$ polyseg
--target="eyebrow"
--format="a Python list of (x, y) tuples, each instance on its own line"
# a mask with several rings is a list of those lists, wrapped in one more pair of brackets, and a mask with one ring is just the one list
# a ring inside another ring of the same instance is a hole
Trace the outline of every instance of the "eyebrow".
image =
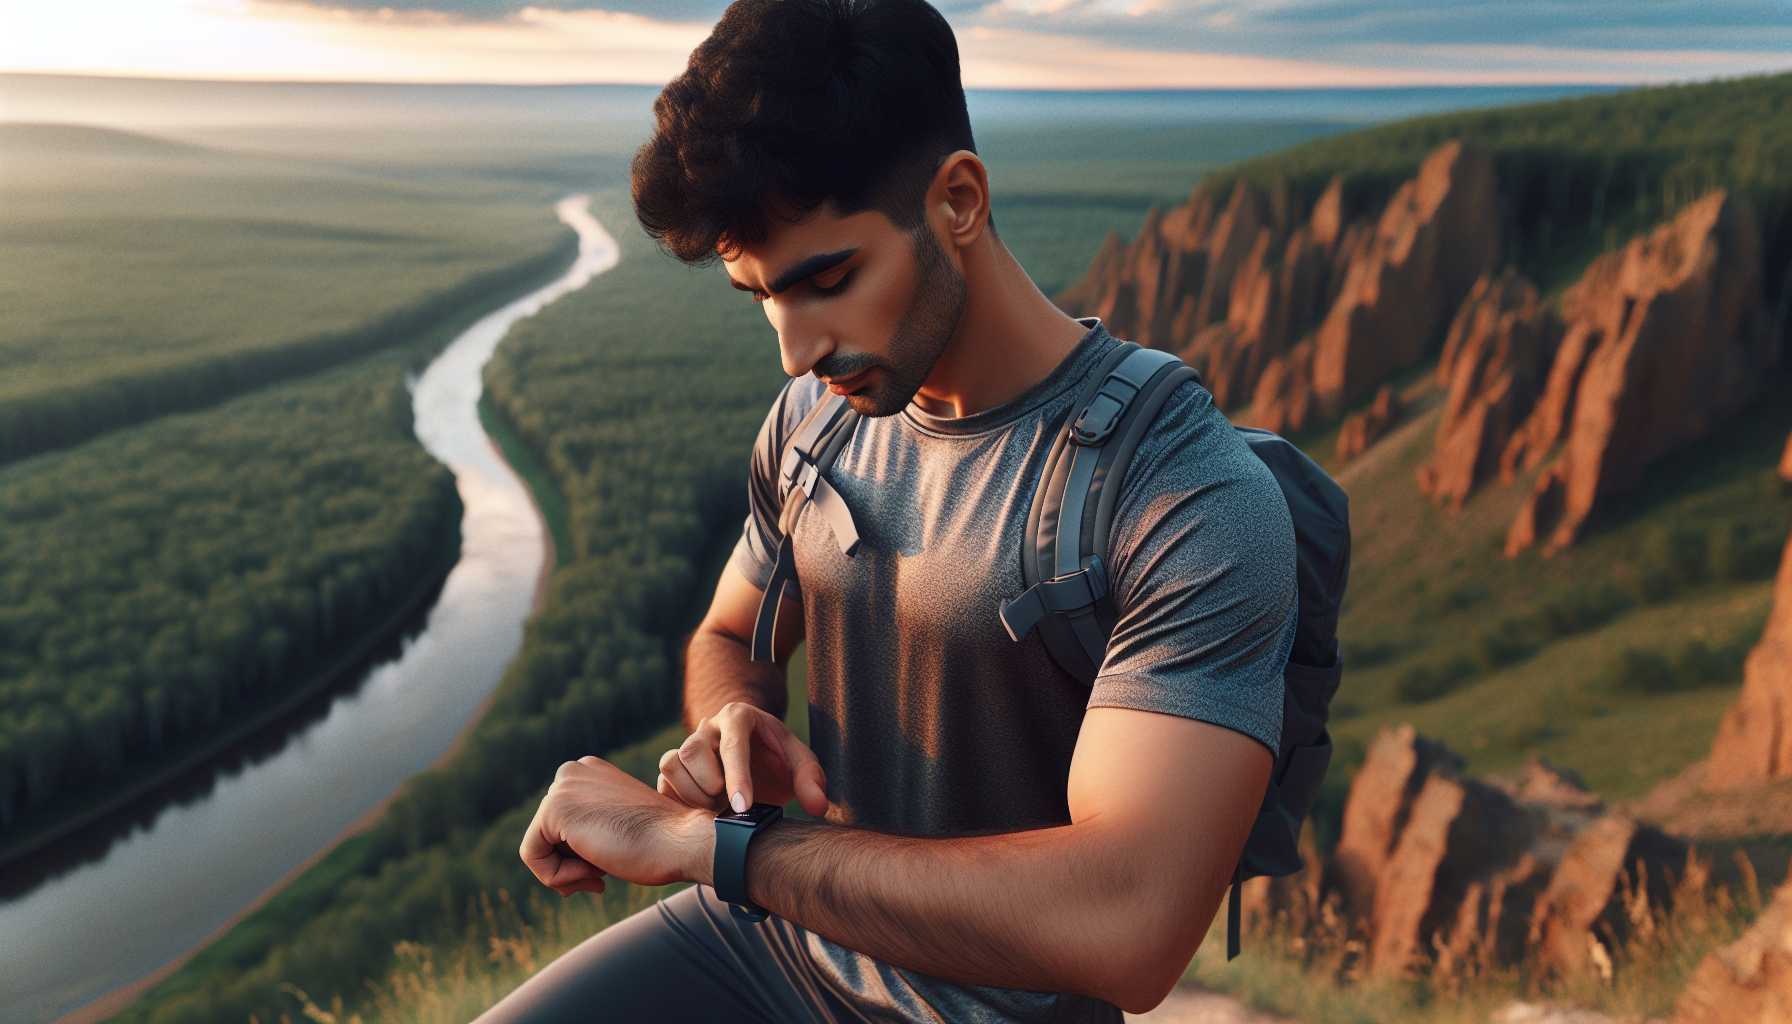
[[(780, 274), (768, 287), (770, 294), (780, 294), (789, 288), (809, 277), (826, 271), (850, 258), (859, 251), (858, 246), (852, 248), (809, 256)], [(725, 273), (734, 289), (751, 292), (758, 290), (740, 282)]]

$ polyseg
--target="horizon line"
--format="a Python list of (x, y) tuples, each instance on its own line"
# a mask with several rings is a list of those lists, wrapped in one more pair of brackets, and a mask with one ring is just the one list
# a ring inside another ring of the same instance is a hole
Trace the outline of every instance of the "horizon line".
[[(1407, 91), (1446, 89), (1482, 90), (1491, 89), (1638, 88), (1693, 84), (1792, 74), (1792, 67), (1777, 70), (1744, 72), (1733, 75), (1690, 76), (1682, 80), (1620, 79), (1593, 81), (1538, 82), (1534, 81), (1405, 83), (1374, 85), (1346, 84), (1237, 86), (1239, 85), (1082, 88), (1001, 86), (963, 86), (965, 92), (1018, 93), (1176, 93), (1221, 92)], [(192, 77), (108, 72), (0, 68), (0, 76), (51, 78), (73, 78), (203, 84), (223, 84), (357, 86), (471, 86), (517, 88), (551, 88), (589, 86), (611, 86), (649, 88), (664, 87), (669, 81), (616, 81), (587, 80), (535, 81), (444, 79), (348, 79), (205, 76)]]

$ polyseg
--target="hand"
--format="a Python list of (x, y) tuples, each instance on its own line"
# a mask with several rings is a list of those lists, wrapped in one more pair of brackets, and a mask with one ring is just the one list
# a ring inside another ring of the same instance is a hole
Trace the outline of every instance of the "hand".
[(638, 779), (600, 758), (590, 755), (562, 764), (527, 829), (518, 853), (531, 872), (544, 884), (565, 896), (577, 891), (603, 892), (606, 873), (641, 885), (659, 885), (697, 879), (706, 858), (713, 857), (713, 845), (704, 841), (713, 831), (713, 816), (690, 808), (654, 792)]
[(825, 788), (825, 774), (816, 755), (775, 716), (751, 703), (735, 700), (701, 722), (681, 746), (667, 751), (659, 761), (658, 792), (685, 805), (721, 814), (734, 809), (728, 796), (739, 790), (742, 810), (757, 802), (783, 806), (795, 797), (807, 814), (821, 818), (830, 807)]

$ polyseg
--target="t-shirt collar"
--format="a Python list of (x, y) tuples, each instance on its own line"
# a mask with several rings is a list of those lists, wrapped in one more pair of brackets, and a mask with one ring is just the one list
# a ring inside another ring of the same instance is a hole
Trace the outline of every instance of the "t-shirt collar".
[(911, 424), (929, 433), (960, 435), (981, 433), (1013, 422), (1060, 395), (1088, 374), (1111, 345), (1117, 343), (1098, 316), (1076, 317), (1088, 329), (1077, 344), (1050, 373), (1018, 396), (996, 406), (961, 417), (940, 417), (926, 412), (911, 402), (900, 415)]

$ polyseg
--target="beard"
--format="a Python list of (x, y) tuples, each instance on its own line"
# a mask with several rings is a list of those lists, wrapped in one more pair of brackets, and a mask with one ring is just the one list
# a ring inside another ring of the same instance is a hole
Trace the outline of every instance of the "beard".
[(917, 284), (906, 311), (900, 319), (888, 350), (889, 356), (875, 382), (860, 393), (844, 396), (849, 406), (862, 416), (881, 417), (895, 414), (908, 406), (954, 337), (966, 307), (967, 289), (965, 279), (952, 265), (925, 222), (913, 233)]

